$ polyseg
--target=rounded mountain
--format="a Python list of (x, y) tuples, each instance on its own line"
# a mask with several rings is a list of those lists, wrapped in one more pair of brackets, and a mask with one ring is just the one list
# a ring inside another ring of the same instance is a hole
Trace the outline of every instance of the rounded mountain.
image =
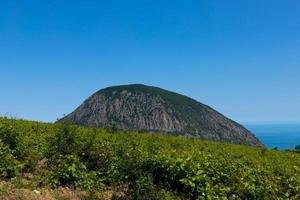
[(263, 146), (263, 144), (249, 131), (241, 125), (224, 116), (210, 107), (195, 100), (185, 96), (159, 88), (137, 84), (132, 85), (116, 86), (103, 89), (97, 92), (90, 97), (73, 112), (60, 120), (58, 121), (93, 127), (108, 127), (115, 126), (121, 130), (143, 131), (153, 133), (162, 133), (185, 136), (202, 139), (255, 146)]

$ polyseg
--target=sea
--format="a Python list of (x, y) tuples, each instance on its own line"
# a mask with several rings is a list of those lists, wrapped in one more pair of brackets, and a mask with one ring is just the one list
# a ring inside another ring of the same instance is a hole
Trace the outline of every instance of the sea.
[(294, 149), (296, 145), (300, 145), (300, 124), (249, 124), (244, 126), (246, 127), (246, 128), (256, 135), (257, 138), (262, 142), (269, 148), (277, 148), (280, 150)]

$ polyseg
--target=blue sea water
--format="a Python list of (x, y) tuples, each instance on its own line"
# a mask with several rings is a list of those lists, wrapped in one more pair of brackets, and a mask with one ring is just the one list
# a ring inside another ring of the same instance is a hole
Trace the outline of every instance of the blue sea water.
[(245, 127), (249, 129), (251, 132), (255, 134), (257, 138), (261, 141), (269, 148), (273, 148), (277, 147), (281, 150), (292, 149), (294, 149), (296, 145), (300, 144), (300, 124), (258, 124), (254, 125), (252, 124), (250, 125), (245, 125)]

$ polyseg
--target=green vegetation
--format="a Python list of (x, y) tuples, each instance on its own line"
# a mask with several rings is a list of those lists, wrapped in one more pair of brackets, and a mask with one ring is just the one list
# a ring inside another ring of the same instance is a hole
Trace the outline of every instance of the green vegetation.
[(0, 173), (1, 181), (19, 182), (19, 187), (42, 188), (51, 188), (56, 189), (60, 187), (83, 190), (90, 194), (89, 199), (97, 199), (97, 192), (109, 190), (115, 191), (111, 199), (247, 199), (300, 199), (300, 154), (293, 152), (283, 152), (258, 148), (229, 144), (196, 140), (190, 138), (163, 136), (164, 135), (122, 132), (118, 132), (107, 129), (95, 129), (59, 124), (49, 124), (0, 118)]

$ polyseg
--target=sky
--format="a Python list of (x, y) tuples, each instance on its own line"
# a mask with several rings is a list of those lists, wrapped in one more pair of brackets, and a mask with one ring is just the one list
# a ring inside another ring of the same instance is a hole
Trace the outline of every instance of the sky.
[(0, 116), (4, 116), (50, 122), (72, 111), (89, 96), (101, 88), (116, 85), (135, 83), (157, 86), (189, 96), (214, 108), (225, 115), (241, 123), (300, 123), (300, 1), (296, 0), (188, 0), (129, 0), (94, 1), (84, 0), (0, 0)]

